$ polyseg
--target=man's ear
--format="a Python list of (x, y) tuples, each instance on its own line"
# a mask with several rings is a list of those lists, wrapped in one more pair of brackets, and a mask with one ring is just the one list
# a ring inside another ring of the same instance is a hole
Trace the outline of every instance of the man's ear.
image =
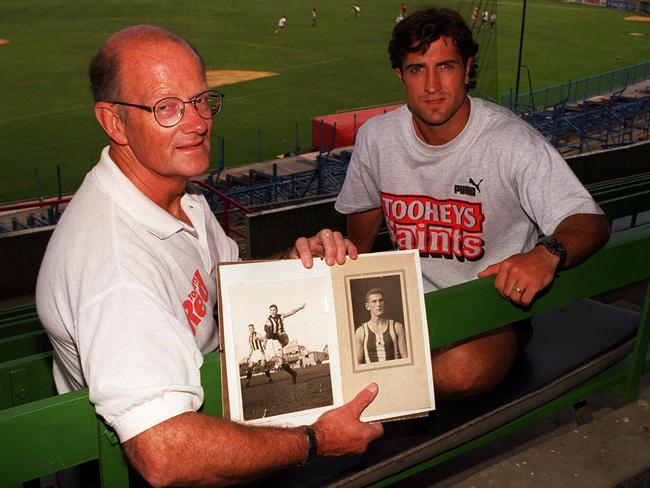
[(399, 79), (403, 81), (402, 71), (401, 68), (395, 68), (395, 72)]
[(474, 59), (473, 57), (469, 57), (466, 64), (465, 71), (465, 85), (469, 84), (470, 80), (470, 72)]
[(112, 141), (120, 145), (126, 145), (129, 143), (125, 133), (123, 121), (114, 105), (108, 102), (96, 102), (95, 107), (95, 116), (104, 131)]

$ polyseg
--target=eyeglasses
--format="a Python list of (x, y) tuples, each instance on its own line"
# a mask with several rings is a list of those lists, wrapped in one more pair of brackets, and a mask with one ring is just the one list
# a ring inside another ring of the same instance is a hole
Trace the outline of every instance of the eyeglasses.
[(206, 119), (212, 119), (219, 113), (222, 107), (225, 95), (215, 90), (207, 90), (186, 101), (176, 97), (167, 97), (158, 101), (152, 106), (141, 105), (119, 101), (113, 101), (109, 103), (137, 108), (151, 112), (159, 125), (167, 128), (175, 126), (182, 120), (185, 110), (185, 105), (189, 103), (193, 105), (201, 118)]

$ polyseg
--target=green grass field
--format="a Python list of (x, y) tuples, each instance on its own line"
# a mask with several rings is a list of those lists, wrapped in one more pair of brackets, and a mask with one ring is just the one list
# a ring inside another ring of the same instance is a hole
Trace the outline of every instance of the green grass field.
[[(10, 41), (0, 47), (0, 158), (0, 201), (12, 201), (36, 196), (35, 172), (37, 167), (42, 179), (42, 193), (48, 195), (56, 193), (55, 166), (61, 166), (64, 193), (74, 191), (106, 142), (94, 119), (86, 72), (90, 57), (109, 34), (132, 23), (151, 23), (165, 26), (188, 38), (205, 57), (208, 69), (260, 70), (278, 72), (278, 76), (220, 87), (228, 97), (215, 125), (214, 146), (218, 137), (224, 138), (226, 166), (242, 164), (258, 160), (258, 130), (262, 134), (262, 159), (270, 159), (295, 147), (295, 126), (298, 122), (302, 150), (310, 150), (312, 116), (401, 101), (403, 96), (400, 83), (389, 67), (386, 46), (401, 2), (390, 0), (357, 0), (362, 16), (354, 18), (349, 0), (315, 0), (309, 4), (301, 0), (189, 0), (182, 2), (163, 0), (7, 0), (0, 1), (0, 38)], [(558, 0), (536, 0), (528, 3), (523, 63), (531, 69), (534, 89), (649, 60), (650, 23), (623, 21), (630, 14), (615, 10), (562, 3)], [(496, 98), (514, 86), (522, 2), (505, 0), (498, 3), (497, 34), (479, 33), (482, 90)], [(474, 1), (448, 0), (437, 3), (459, 9), (467, 18)], [(288, 18), (286, 33), (273, 35), (280, 14)], [(313, 6), (318, 9), (319, 25), (312, 29), (308, 10)], [(408, 1), (411, 10), (429, 3)], [(216, 150), (212, 162), (217, 165)]]

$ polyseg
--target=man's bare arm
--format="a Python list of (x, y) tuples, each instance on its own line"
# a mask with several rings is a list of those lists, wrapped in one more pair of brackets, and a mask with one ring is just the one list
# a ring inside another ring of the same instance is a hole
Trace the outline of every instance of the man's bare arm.
[[(611, 230), (609, 223), (604, 215), (586, 214), (575, 214), (564, 219), (557, 227), (550, 237), (554, 238), (560, 241), (565, 245), (567, 252), (567, 256), (563, 268), (568, 268), (576, 265), (583, 261), (605, 245), (609, 238)], [(547, 252), (545, 248), (541, 248)]]
[[(500, 295), (516, 303), (526, 306), (531, 303), (535, 295), (545, 288), (551, 283), (559, 265), (559, 257), (551, 253), (543, 246), (537, 246), (529, 252), (514, 255), (501, 262), (489, 266), (478, 274), (479, 278), (496, 274), (495, 287)], [(564, 219), (557, 227), (550, 237), (561, 241), (566, 249), (567, 253), (563, 268), (577, 265), (606, 244), (611, 230), (609, 224), (604, 216), (592, 214), (575, 214)]]
[(281, 314), (281, 316), (283, 319), (292, 315), (305, 308), (306, 304), (307, 303), (303, 303), (302, 305), (288, 312)]
[(363, 325), (355, 330), (355, 355), (357, 364), (363, 364), (364, 360), (363, 339)]
[(408, 358), (408, 353), (405, 336), (405, 330), (403, 324), (399, 323), (400, 322), (395, 322), (395, 330), (397, 338), (399, 351), (401, 358)]
[(372, 250), (375, 240), (383, 219), (383, 214), (380, 207), (368, 211), (350, 214), (347, 216), (348, 237), (357, 247), (358, 253), (366, 253)]
[[(306, 458), (308, 451), (307, 437), (301, 428), (279, 428), (251, 427), (195, 412), (189, 412), (174, 417), (147, 430), (124, 443), (123, 448), (130, 462), (152, 486), (221, 486), (243, 483), (260, 477), (275, 470), (301, 463)], [(370, 442), (381, 436), (383, 432), (382, 424), (367, 424), (359, 421), (359, 416), (377, 394), (377, 385), (373, 384), (363, 390), (352, 400), (343, 406), (324, 413), (312, 426), (316, 435), (319, 455), (330, 456), (364, 452)]]

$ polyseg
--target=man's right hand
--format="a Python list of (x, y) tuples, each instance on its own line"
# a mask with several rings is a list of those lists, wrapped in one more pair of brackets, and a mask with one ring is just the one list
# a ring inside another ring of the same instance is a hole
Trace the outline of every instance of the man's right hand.
[(348, 454), (359, 454), (365, 452), (369, 443), (383, 435), (383, 426), (379, 423), (370, 424), (359, 420), (360, 415), (375, 398), (378, 392), (378, 387), (374, 382), (357, 394), (355, 398), (339, 408), (324, 413), (312, 426), (315, 432), (318, 446), (317, 454), (324, 456), (336, 456)]

